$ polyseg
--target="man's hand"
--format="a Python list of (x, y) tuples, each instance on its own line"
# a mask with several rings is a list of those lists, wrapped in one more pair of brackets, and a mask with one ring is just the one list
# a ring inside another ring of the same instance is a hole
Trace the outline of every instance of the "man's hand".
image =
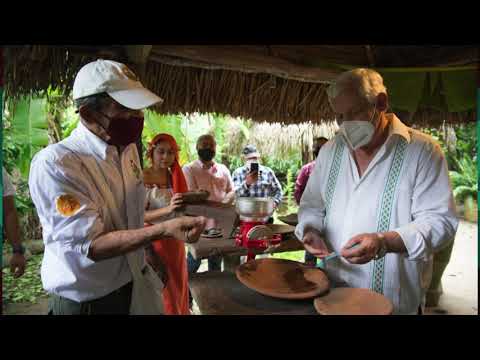
[[(361, 234), (355, 236), (348, 241), (342, 249), (340, 254), (349, 262), (353, 264), (364, 264), (369, 262), (374, 258), (381, 247), (383, 239), (378, 233), (367, 233)], [(352, 249), (348, 249), (356, 244), (358, 244), (358, 246)]]
[(180, 193), (176, 193), (171, 199), (169, 206), (169, 212), (172, 213), (183, 206), (183, 201), (182, 194)]
[(245, 183), (249, 186), (257, 182), (258, 180), (258, 172), (254, 172), (250, 173), (250, 171), (246, 176)]
[(207, 219), (203, 216), (197, 217), (193, 217), (183, 216), (177, 218), (166, 221), (162, 223), (165, 229), (165, 236), (169, 236), (183, 241), (187, 243), (193, 243), (197, 242), (205, 228)]
[(325, 244), (324, 240), (318, 231), (314, 229), (309, 229), (304, 232), (303, 241), (304, 248), (313, 255), (318, 258), (323, 258), (330, 254)]
[(23, 254), (14, 253), (16, 254), (13, 254), (10, 260), (10, 267), (11, 273), (13, 273), (14, 278), (17, 278), (23, 275), (25, 270), (26, 264), (26, 260)]

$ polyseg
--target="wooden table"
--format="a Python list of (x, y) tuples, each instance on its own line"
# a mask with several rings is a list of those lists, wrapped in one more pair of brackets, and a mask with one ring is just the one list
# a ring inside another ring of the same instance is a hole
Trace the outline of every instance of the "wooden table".
[[(217, 223), (217, 227), (223, 228), (223, 236), (219, 238), (205, 238), (201, 237), (199, 241), (193, 244), (187, 244), (192, 255), (196, 259), (204, 259), (213, 256), (222, 256), (224, 261), (224, 270), (234, 272), (236, 268), (240, 263), (240, 256), (247, 256), (248, 250), (245, 248), (236, 246), (233, 231), (238, 223), (238, 218), (234, 207), (226, 205), (210, 202), (212, 205), (207, 207), (204, 205), (188, 205), (186, 213), (192, 215), (200, 215), (215, 218)], [(277, 253), (290, 251), (305, 250), (302, 244), (296, 237), (293, 232), (282, 235), (282, 243), (277, 247), (263, 251), (254, 250), (254, 253), (259, 254)]]
[(262, 295), (252, 290), (245, 286), (237, 279), (235, 274), (228, 272), (210, 271), (208, 272), (194, 274), (190, 279), (190, 287), (192, 295), (196, 302), (202, 315), (318, 315), (314, 307), (314, 299), (300, 300), (288, 300), (278, 299)]

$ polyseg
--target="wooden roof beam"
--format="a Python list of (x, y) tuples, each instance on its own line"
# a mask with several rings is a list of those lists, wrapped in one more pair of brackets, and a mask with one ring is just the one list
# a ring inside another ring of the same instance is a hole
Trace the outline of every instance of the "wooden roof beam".
[[(246, 51), (245, 47), (235, 46), (154, 46), (149, 60), (161, 62), (168, 61), (170, 65), (188, 66), (213, 69), (212, 68), (236, 71), (240, 71), (248, 73), (264, 73), (287, 79), (305, 82), (321, 83), (328, 82), (334, 79), (340, 71), (331, 69), (325, 69), (314, 67), (309, 67), (295, 64), (291, 62), (274, 56), (266, 55), (265, 52)], [(178, 63), (174, 64), (177, 58)]]

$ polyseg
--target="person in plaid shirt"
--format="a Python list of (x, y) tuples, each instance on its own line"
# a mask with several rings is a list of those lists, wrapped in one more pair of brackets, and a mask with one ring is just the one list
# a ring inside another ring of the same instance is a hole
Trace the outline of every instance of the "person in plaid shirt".
[[(265, 166), (259, 164), (260, 155), (254, 145), (247, 145), (242, 151), (245, 162), (244, 166), (235, 170), (232, 177), (233, 177), (234, 189), (236, 193), (237, 197), (271, 197), (275, 203), (275, 209), (280, 204), (283, 195), (281, 185), (274, 173), (273, 170)], [(258, 163), (258, 171), (254, 170), (257, 165), (253, 165)]]

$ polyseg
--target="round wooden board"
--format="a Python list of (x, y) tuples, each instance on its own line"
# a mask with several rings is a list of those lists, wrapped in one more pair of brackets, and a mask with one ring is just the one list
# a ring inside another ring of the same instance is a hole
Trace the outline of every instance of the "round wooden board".
[(286, 216), (279, 216), (278, 219), (283, 222), (287, 224), (292, 226), (296, 226), (298, 223), (298, 214), (293, 213)]
[(290, 225), (276, 224), (267, 224), (264, 226), (266, 226), (271, 229), (273, 233), (278, 234), (285, 234), (292, 233), (295, 231), (295, 227)]
[(314, 301), (314, 306), (318, 313), (325, 315), (391, 315), (393, 311), (393, 304), (389, 299), (382, 295), (368, 289), (358, 288), (333, 288), (325, 296), (317, 297)]
[(330, 286), (328, 278), (322, 270), (308, 266), (298, 262), (281, 259), (268, 258), (264, 259), (258, 259), (249, 261), (239, 266), (236, 271), (237, 279), (247, 287), (264, 295), (284, 299), (309, 299), (327, 292)]
[(192, 192), (188, 192), (182, 193), (182, 197), (185, 204), (194, 204), (206, 201), (209, 197), (209, 193), (205, 191), (190, 191)]

